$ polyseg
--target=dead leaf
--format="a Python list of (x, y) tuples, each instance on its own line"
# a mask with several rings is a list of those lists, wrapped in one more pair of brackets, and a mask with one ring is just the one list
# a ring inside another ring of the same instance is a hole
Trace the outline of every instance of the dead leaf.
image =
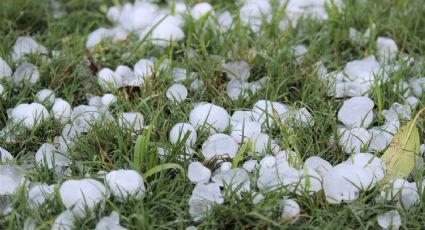
[(381, 160), (385, 163), (387, 172), (386, 179), (407, 178), (413, 169), (415, 165), (415, 158), (419, 151), (420, 142), (419, 133), (416, 123), (417, 115), (415, 119), (407, 123), (407, 124), (400, 128), (393, 138), (388, 148), (382, 156)]

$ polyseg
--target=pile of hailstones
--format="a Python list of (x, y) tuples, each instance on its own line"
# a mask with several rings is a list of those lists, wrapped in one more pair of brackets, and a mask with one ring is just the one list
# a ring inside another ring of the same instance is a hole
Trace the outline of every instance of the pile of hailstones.
[[(397, 70), (403, 60), (411, 59), (396, 58), (398, 48), (391, 39), (378, 38), (377, 43), (379, 61), (373, 56), (347, 63), (343, 72), (328, 73), (325, 67), (319, 63), (319, 77), (329, 88), (329, 95), (337, 97), (349, 96), (338, 113), (339, 127), (338, 143), (346, 153), (352, 154), (347, 160), (334, 166), (317, 156), (310, 157), (303, 162), (291, 149), (282, 149), (269, 133), (268, 128), (278, 125), (289, 125), (293, 128), (314, 125), (313, 115), (305, 108), (293, 108), (282, 103), (263, 100), (256, 102), (251, 111), (235, 111), (231, 117), (223, 107), (204, 102), (196, 104), (189, 116), (189, 123), (177, 123), (170, 132), (170, 143), (178, 143), (186, 137), (186, 155), (195, 153), (194, 144), (197, 140), (197, 130), (206, 128), (211, 134), (202, 146), (201, 152), (206, 160), (234, 158), (241, 145), (250, 142), (249, 155), (252, 159), (242, 162), (241, 167), (232, 168), (231, 163), (222, 159), (214, 173), (197, 160), (190, 163), (188, 170), (189, 180), (196, 184), (189, 202), (191, 217), (197, 221), (202, 220), (215, 204), (224, 203), (223, 186), (242, 196), (244, 192), (254, 192), (253, 205), (261, 202), (265, 193), (282, 188), (294, 194), (313, 194), (323, 190), (329, 203), (352, 202), (359, 198), (360, 192), (370, 190), (385, 177), (385, 166), (379, 158), (370, 153), (362, 153), (361, 150), (380, 151), (386, 148), (394, 133), (399, 129), (401, 120), (410, 118), (413, 108), (422, 94), (425, 78), (414, 79), (402, 85), (407, 104), (394, 103), (389, 109), (382, 112), (385, 122), (382, 126), (369, 128), (374, 118), (374, 102), (366, 96), (375, 85), (374, 76), (380, 75), (385, 82), (391, 72)], [(70, 175), (70, 157), (66, 153), (75, 146), (77, 138), (88, 131), (95, 122), (116, 122), (119, 126), (139, 131), (144, 128), (143, 115), (137, 112), (123, 113), (114, 118), (107, 108), (118, 100), (114, 95), (89, 96), (89, 104), (72, 107), (68, 102), (55, 96), (54, 90), (42, 89), (36, 95), (35, 102), (17, 105), (8, 111), (9, 121), (0, 134), (8, 141), (13, 142), (17, 126), (21, 127), (23, 132), (39, 127), (45, 121), (52, 118), (63, 124), (63, 133), (56, 137), (53, 144), (46, 143), (41, 146), (34, 157), (37, 164), (55, 171), (58, 176)], [(57, 217), (53, 225), (53, 230), (66, 226), (72, 227), (77, 218), (82, 218), (90, 214), (85, 212), (105, 203), (105, 199), (113, 195), (118, 201), (131, 197), (142, 199), (146, 190), (143, 179), (137, 171), (121, 169), (102, 174), (100, 180), (104, 179), (104, 184), (94, 179), (66, 180), (61, 184), (52, 185), (28, 181), (24, 176), (25, 170), (32, 166), (26, 165), (20, 167), (9, 163), (14, 157), (6, 150), (0, 149), (1, 162), (7, 163), (0, 166), (0, 196), (12, 197), (24, 186), (28, 196), (28, 206), (33, 209), (55, 196), (55, 186), (59, 187), (59, 194), (66, 210)], [(148, 15), (152, 16), (167, 15), (168, 11), (155, 7), (150, 3), (138, 2), (133, 5), (127, 4), (121, 9), (111, 8), (108, 12), (108, 17), (118, 24), (117, 29), (94, 32), (88, 37), (87, 48), (93, 47), (106, 37), (121, 35), (133, 30), (141, 33), (152, 25), (136, 25), (141, 21), (154, 21), (167, 24), (165, 28), (149, 35), (158, 40), (180, 39), (184, 37), (177, 19), (169, 20), (132, 20), (137, 16)], [(4, 59), (0, 59), (0, 78), (18, 85), (38, 83), (39, 78), (38, 68), (27, 61), (26, 55), (36, 53), (47, 54), (47, 49), (29, 37), (20, 37), (13, 46), (11, 58), (18, 65), (14, 72)], [(140, 86), (152, 73), (155, 59), (141, 59), (133, 68), (118, 66), (115, 71), (106, 68), (99, 71), (99, 84), (106, 90), (126, 86)], [(267, 79), (249, 83), (249, 65), (243, 61), (235, 61), (222, 65), (229, 79), (228, 95), (232, 98), (238, 98), (247, 89), (255, 92)], [(398, 206), (407, 209), (418, 203), (419, 197), (417, 184), (401, 179), (397, 179), (383, 187), (379, 201), (396, 201)], [(263, 20), (253, 20), (271, 8), (267, 1), (247, 1), (240, 10), (240, 20), (255, 31)], [(202, 81), (193, 73), (188, 74), (185, 69), (174, 68), (171, 74), (177, 83), (192, 76), (191, 90), (202, 86)], [(283, 202), (282, 217), (296, 220), (300, 212), (300, 207), (295, 200), (287, 198)], [(170, 87), (166, 94), (170, 100), (179, 102), (187, 98), (187, 90), (181, 83)], [(381, 226), (400, 225), (400, 215), (394, 210), (378, 216), (378, 222)], [(120, 230), (118, 214), (114, 212), (100, 220), (97, 229), (113, 226)], [(211, 12), (212, 8), (208, 3), (199, 3), (190, 10), (192, 17), (199, 18)], [(185, 5), (176, 4), (175, 12), (186, 11)], [(312, 12), (326, 18), (318, 5)], [(160, 70), (168, 69), (170, 62), (160, 63)], [(12, 206), (6, 206), (1, 213), (6, 214), (12, 210)], [(27, 219), (26, 226), (36, 226), (32, 219)], [(286, 8), (291, 9), (299, 7), (291, 1)], [(306, 53), (307, 47), (298, 47), (298, 53)], [(141, 14), (137, 12), (151, 8), (150, 14)], [(0, 85), (0, 94), (8, 93)], [(223, 132), (229, 127), (231, 131), (230, 135)], [(167, 154), (167, 149), (160, 149), (161, 154)], [(123, 34), (115, 32), (124, 27)], [(167, 30), (171, 26), (175, 26), (173, 30)]]
[[(268, 128), (277, 125), (288, 125), (294, 128), (314, 125), (313, 117), (306, 108), (296, 109), (282, 103), (264, 100), (257, 101), (250, 111), (235, 111), (231, 117), (223, 107), (204, 102), (196, 104), (189, 116), (189, 123), (180, 123), (175, 125), (170, 132), (170, 141), (174, 144), (186, 137), (187, 154), (195, 152), (190, 148), (197, 142), (197, 130), (206, 128), (211, 134), (202, 146), (201, 152), (205, 160), (234, 158), (242, 144), (251, 143), (248, 153), (251, 158), (244, 162), (241, 167), (232, 168), (232, 163), (224, 160), (219, 161), (218, 168), (213, 172), (199, 161), (193, 161), (188, 167), (188, 177), (196, 185), (189, 200), (190, 212), (193, 219), (198, 221), (203, 219), (215, 204), (224, 203), (223, 186), (242, 196), (242, 192), (250, 192), (256, 195), (252, 201), (254, 205), (261, 201), (267, 192), (283, 189), (293, 194), (313, 194), (323, 190), (327, 201), (333, 204), (356, 201), (360, 196), (360, 192), (371, 190), (385, 178), (386, 166), (374, 153), (384, 151), (400, 127), (402, 121), (410, 119), (413, 111), (423, 93), (425, 78), (411, 79), (407, 82), (402, 82), (400, 87), (405, 98), (404, 103), (394, 103), (381, 114), (385, 121), (382, 126), (370, 127), (376, 114), (374, 102), (366, 96), (375, 86), (375, 77), (380, 77), (381, 82), (389, 81), (389, 76), (405, 64), (412, 65), (415, 61), (406, 55), (402, 55), (397, 59), (398, 48), (392, 39), (380, 37), (376, 40), (378, 60), (373, 56), (347, 63), (343, 71), (328, 73), (325, 67), (319, 62), (318, 76), (328, 88), (330, 97), (350, 97), (343, 104), (338, 113), (338, 144), (350, 157), (345, 161), (333, 166), (321, 157), (313, 156), (302, 162), (294, 151), (280, 148), (272, 136), (268, 135)], [(419, 191), (424, 191), (416, 186), (424, 182), (410, 182), (404, 179), (398, 178), (384, 185), (376, 202), (396, 202), (399, 208), (408, 209), (419, 203), (420, 197)], [(377, 216), (378, 224), (384, 228), (401, 226), (401, 219), (396, 209)], [(296, 220), (300, 212), (300, 206), (292, 199), (283, 199), (282, 217)], [(229, 78), (243, 79), (246, 68), (240, 62), (223, 66)], [(417, 167), (422, 167), (423, 161), (421, 157), (417, 162)], [(230, 135), (223, 132), (230, 126)], [(421, 154), (425, 146), (421, 145)]]
[[(185, 36), (184, 32), (182, 29), (185, 24), (185, 18), (188, 16), (197, 21), (207, 18), (207, 23), (217, 27), (222, 34), (233, 28), (233, 17), (229, 11), (215, 12), (213, 6), (206, 2), (198, 3), (191, 7), (186, 5), (183, 1), (176, 1), (168, 0), (168, 7), (161, 7), (148, 1), (135, 1), (135, 3), (126, 3), (121, 6), (114, 6), (109, 8), (106, 14), (107, 18), (115, 25), (111, 28), (101, 27), (90, 33), (86, 42), (86, 48), (91, 49), (104, 40), (108, 39), (117, 42), (126, 40), (129, 34), (131, 33), (139, 36), (140, 40), (151, 41), (153, 45), (165, 47), (173, 42), (182, 40)], [(279, 27), (282, 31), (291, 26), (295, 27), (302, 18), (307, 17), (313, 18), (317, 20), (324, 21), (328, 19), (328, 15), (326, 11), (326, 4), (333, 4), (340, 9), (344, 7), (341, 0), (318, 0), (314, 1), (308, 0), (279, 0), (279, 9), (285, 5), (285, 17), (279, 22)], [(240, 6), (239, 13), (239, 18), (242, 24), (255, 32), (259, 32), (264, 23), (271, 23), (273, 13), (272, 6), (269, 0), (247, 0)], [(304, 47), (298, 47), (302, 52)]]
[[(366, 129), (372, 123), (374, 102), (367, 97), (361, 96), (346, 100), (338, 113), (338, 120), (342, 123), (339, 132), (339, 144), (345, 152), (351, 154), (347, 160), (334, 166), (322, 158), (315, 156), (310, 157), (303, 162), (299, 158), (295, 152), (289, 149), (280, 149), (277, 143), (267, 132), (267, 128), (276, 125), (288, 125), (287, 119), (291, 119), (290, 126), (295, 129), (302, 126), (310, 127), (314, 124), (312, 115), (305, 108), (295, 109), (281, 103), (264, 100), (257, 101), (251, 111), (235, 111), (231, 117), (224, 108), (210, 103), (198, 103), (189, 115), (189, 123), (180, 123), (175, 125), (170, 132), (170, 141), (174, 144), (187, 137), (185, 144), (190, 149), (197, 140), (196, 130), (207, 128), (211, 134), (202, 146), (201, 152), (205, 160), (235, 158), (241, 144), (251, 142), (251, 146), (248, 150), (248, 158), (240, 167), (232, 168), (232, 163), (224, 160), (220, 161), (217, 169), (213, 172), (199, 161), (193, 161), (188, 168), (188, 177), (196, 185), (189, 200), (190, 214), (194, 220), (202, 220), (215, 204), (222, 204), (224, 200), (222, 187), (226, 187), (241, 196), (243, 191), (255, 194), (252, 204), (258, 204), (267, 192), (283, 189), (293, 194), (315, 194), (323, 189), (327, 202), (334, 204), (358, 200), (361, 191), (367, 191), (372, 189), (385, 178), (386, 168), (380, 158), (371, 153), (365, 153), (360, 151), (368, 147), (370, 151), (375, 151), (385, 149), (398, 129), (401, 120), (410, 118), (411, 106), (394, 103), (389, 110), (384, 110), (383, 115), (386, 121), (383, 126)], [(397, 201), (397, 207), (408, 209), (419, 202), (419, 194), (416, 184), (403, 179), (397, 179), (382, 188), (378, 201)], [(286, 199), (282, 201), (283, 207), (282, 217), (296, 220), (300, 213), (300, 207), (294, 199)], [(396, 226), (393, 210), (377, 218), (382, 226)], [(230, 135), (223, 133), (228, 127), (232, 127)], [(259, 156), (261, 160), (257, 162)]]
[[(79, 105), (73, 108), (68, 102), (60, 98), (56, 98), (54, 91), (47, 89), (42, 89), (35, 95), (34, 102), (19, 104), (7, 111), (9, 119), (6, 125), (0, 132), (1, 138), (9, 142), (13, 142), (16, 136), (37, 128), (49, 119), (54, 119), (63, 125), (62, 134), (54, 138), (53, 144), (49, 143), (42, 144), (34, 156), (36, 165), (26, 164), (19, 166), (13, 164), (13, 154), (0, 147), (0, 176), (0, 197), (7, 199), (6, 206), (1, 206), (0, 215), (6, 215), (12, 211), (13, 196), (23, 187), (27, 192), (28, 200), (28, 207), (35, 210), (46, 201), (54, 198), (55, 186), (59, 187), (60, 197), (67, 210), (60, 214), (53, 224), (52, 229), (71, 229), (77, 218), (82, 218), (87, 215), (86, 210), (91, 210), (96, 206), (103, 205), (106, 198), (113, 196), (120, 201), (132, 197), (136, 199), (143, 199), (145, 188), (143, 179), (139, 173), (133, 170), (117, 170), (106, 173), (100, 172), (100, 179), (104, 179), (105, 184), (93, 179), (67, 180), (61, 184), (54, 184), (50, 185), (40, 182), (32, 182), (24, 177), (25, 170), (35, 166), (46, 167), (54, 172), (60, 178), (64, 176), (70, 176), (71, 157), (67, 154), (69, 150), (75, 147), (75, 141), (80, 135), (89, 131), (95, 122), (114, 122), (119, 126), (125, 129), (132, 129), (139, 132), (143, 127), (143, 115), (138, 112), (125, 112), (120, 114), (115, 118), (108, 112), (108, 107), (117, 100), (116, 96), (108, 93), (101, 97), (90, 95), (88, 105)], [(4, 59), (0, 58), (0, 79), (20, 87), (24, 85), (33, 85), (39, 81), (40, 74), (36, 66), (28, 62), (28, 55), (39, 54), (48, 54), (47, 49), (30, 37), (19, 37), (12, 48), (12, 60), (18, 64), (14, 72)], [(114, 212), (109, 216), (102, 218), (95, 229), (107, 229), (112, 226), (122, 229), (119, 225), (118, 214)], [(29, 227), (35, 227), (37, 223), (29, 218), (24, 224)], [(0, 85), (1, 95), (9, 93)]]

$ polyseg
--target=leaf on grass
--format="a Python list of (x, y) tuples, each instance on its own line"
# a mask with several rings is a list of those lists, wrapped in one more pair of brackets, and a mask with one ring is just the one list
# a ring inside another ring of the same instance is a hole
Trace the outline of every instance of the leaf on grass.
[(144, 172), (143, 177), (146, 181), (146, 179), (154, 174), (158, 173), (165, 170), (171, 169), (175, 169), (180, 170), (182, 174), (184, 174), (184, 170), (182, 166), (178, 164), (174, 163), (165, 163), (156, 166), (152, 168), (145, 173)]
[(410, 174), (413, 169), (415, 165), (415, 158), (419, 151), (420, 142), (418, 129), (416, 125), (416, 118), (400, 128), (400, 129), (395, 135), (390, 143), (388, 148), (382, 156), (381, 160), (385, 163), (387, 172), (386, 178), (389, 179), (402, 178), (406, 178)]

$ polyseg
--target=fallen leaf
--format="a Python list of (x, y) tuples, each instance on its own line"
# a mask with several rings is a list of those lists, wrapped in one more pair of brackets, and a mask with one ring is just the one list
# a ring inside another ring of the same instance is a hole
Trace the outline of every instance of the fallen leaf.
[(419, 151), (420, 142), (418, 129), (416, 125), (416, 118), (409, 122), (401, 128), (395, 135), (390, 143), (388, 148), (382, 156), (381, 160), (385, 163), (387, 172), (386, 177), (388, 179), (405, 178), (409, 176), (415, 165), (415, 158)]

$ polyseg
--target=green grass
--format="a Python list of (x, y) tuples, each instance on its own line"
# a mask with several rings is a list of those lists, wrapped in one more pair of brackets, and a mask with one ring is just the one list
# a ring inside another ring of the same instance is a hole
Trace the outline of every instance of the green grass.
[[(252, 33), (235, 19), (235, 29), (223, 36), (214, 28), (188, 20), (184, 29), (186, 36), (183, 42), (164, 49), (127, 42), (120, 44), (102, 43), (92, 53), (102, 66), (114, 68), (121, 63), (132, 67), (139, 59), (148, 57), (171, 58), (175, 61), (172, 67), (182, 67), (196, 72), (205, 83), (205, 88), (191, 93), (184, 103), (176, 105), (167, 100), (165, 93), (171, 82), (168, 73), (160, 73), (155, 80), (148, 81), (137, 96), (128, 102), (121, 96), (111, 110), (113, 115), (126, 111), (138, 111), (144, 115), (146, 124), (153, 126), (146, 145), (135, 151), (136, 136), (128, 130), (122, 130), (112, 123), (95, 125), (90, 132), (80, 137), (76, 148), (70, 153), (73, 159), (72, 178), (80, 178), (87, 174), (95, 174), (100, 170), (108, 170), (140, 166), (141, 173), (161, 162), (156, 157), (156, 146), (170, 147), (172, 154), (163, 162), (180, 164), (187, 170), (188, 161), (181, 162), (176, 158), (182, 150), (182, 145), (172, 146), (168, 140), (168, 133), (174, 124), (187, 121), (194, 102), (210, 101), (227, 109), (230, 113), (237, 109), (250, 108), (259, 99), (275, 100), (298, 107), (305, 106), (313, 113), (315, 124), (312, 128), (302, 128), (290, 133), (277, 129), (271, 131), (274, 136), (281, 139), (281, 146), (296, 146), (303, 159), (313, 156), (319, 156), (335, 164), (347, 159), (347, 155), (327, 140), (336, 133), (336, 114), (342, 102), (328, 97), (316, 76), (314, 65), (320, 59), (330, 71), (340, 68), (348, 61), (362, 58), (374, 52), (374, 42), (377, 36), (389, 37), (395, 40), (401, 51), (415, 58), (423, 66), (425, 58), (425, 5), (422, 0), (395, 0), (361, 1), (347, 0), (345, 12), (331, 12), (328, 22), (322, 23), (311, 20), (303, 21), (299, 27), (283, 31), (279, 31), (277, 19), (259, 33)], [(245, 194), (243, 200), (232, 194), (226, 194), (225, 203), (217, 206), (205, 220), (199, 223), (192, 222), (188, 210), (188, 201), (194, 186), (179, 170), (167, 170), (147, 177), (147, 194), (143, 201), (129, 199), (121, 202), (109, 198), (104, 208), (88, 218), (79, 221), (77, 229), (93, 229), (100, 218), (114, 210), (120, 214), (121, 224), (129, 229), (181, 229), (194, 224), (200, 229), (377, 229), (376, 216), (396, 206), (380, 203), (374, 199), (379, 192), (379, 187), (361, 194), (358, 200), (350, 204), (332, 205), (326, 203), (323, 192), (311, 196), (306, 194), (300, 196), (278, 192), (267, 194), (265, 200), (256, 206), (251, 205), (252, 194)], [(61, 1), (67, 14), (63, 18), (54, 19), (47, 0), (1, 0), (0, 5), (0, 56), (10, 63), (9, 54), (17, 36), (30, 35), (50, 50), (58, 50), (63, 54), (49, 63), (33, 57), (34, 62), (39, 68), (42, 78), (35, 86), (20, 88), (4, 83), (7, 93), (0, 101), (0, 129), (6, 125), (7, 117), (6, 110), (20, 103), (31, 102), (36, 92), (43, 88), (54, 89), (57, 97), (62, 97), (74, 106), (87, 102), (86, 93), (102, 95), (97, 79), (87, 68), (84, 55), (87, 34), (100, 26), (111, 26), (101, 9), (114, 4), (113, 0), (77, 0)], [(269, 81), (265, 87), (249, 99), (232, 101), (226, 95), (225, 78), (215, 54), (228, 60), (248, 59), (252, 68), (250, 80), (255, 80), (268, 75)], [(64, 210), (59, 197), (44, 204), (35, 212), (27, 208), (25, 194), (23, 190), (14, 200), (14, 210), (6, 217), (0, 217), (0, 229), (22, 229), (27, 216), (35, 219), (40, 229), (49, 229), (56, 216)], [(18, 134), (15, 142), (10, 144), (0, 139), (0, 146), (14, 154), (18, 164), (34, 161), (34, 154), (42, 143), (53, 142), (53, 138), (61, 133), (62, 126), (51, 119), (35, 131)], [(393, 92), (393, 87), (408, 77), (419, 77), (423, 75), (423, 68), (418, 69), (405, 66), (393, 74), (390, 81), (375, 89), (369, 96), (385, 110), (394, 102), (403, 102), (402, 91)], [(418, 229), (425, 225), (425, 205), (423, 196), (419, 205), (408, 211), (401, 211), (404, 229)], [(295, 225), (280, 219), (281, 207), (279, 202), (285, 196), (293, 197), (302, 207), (302, 215)], [(373, 21), (376, 25), (375, 35), (364, 47), (351, 43), (348, 37), (348, 29), (353, 26), (363, 32)], [(64, 179), (55, 178), (54, 172), (41, 168), (26, 171), (26, 177), (34, 182), (56, 183)], [(291, 46), (303, 43), (310, 48), (301, 64), (294, 64), (294, 58), (291, 54)], [(237, 6), (225, 0), (212, 1), (216, 10), (229, 9), (234, 17), (238, 17)], [(206, 134), (199, 133), (197, 147), (201, 146)], [(202, 160), (199, 147), (194, 157)], [(423, 137), (423, 121), (419, 121)], [(419, 107), (425, 106), (421, 98)]]

